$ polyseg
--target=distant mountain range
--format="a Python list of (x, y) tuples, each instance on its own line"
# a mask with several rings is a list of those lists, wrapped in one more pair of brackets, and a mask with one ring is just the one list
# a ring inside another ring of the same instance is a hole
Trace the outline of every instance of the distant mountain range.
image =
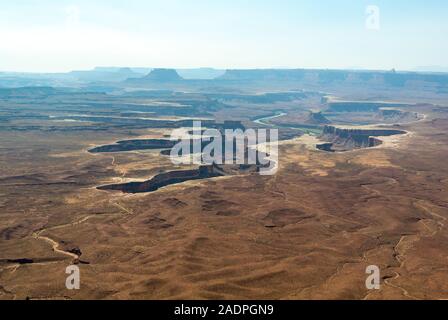
[[(97, 67), (91, 70), (77, 70), (66, 73), (35, 73), (13, 72), (0, 72), (0, 87), (15, 87), (38, 86), (66, 86), (81, 85), (89, 83), (104, 82), (113, 83), (122, 82), (128, 79), (143, 78), (149, 77), (150, 80), (154, 75), (149, 76), (151, 71), (160, 69), (137, 67), (138, 68), (122, 67)], [(177, 69), (177, 76), (189, 80), (210, 80), (223, 75), (226, 71), (210, 68), (193, 68), (189, 69)], [(165, 71), (170, 69), (161, 69)]]
[(232, 85), (237, 86), (239, 82), (250, 83), (264, 83), (268, 86), (278, 83), (283, 84), (287, 83), (296, 87), (310, 86), (320, 88), (326, 88), (334, 86), (388, 88), (412, 88), (435, 90), (446, 93), (448, 89), (448, 73), (414, 72), (381, 71), (353, 70), (303, 69), (245, 69), (221, 70), (209, 68), (186, 69), (138, 68), (99, 67), (92, 70), (82, 71), (74, 71), (67, 73), (40, 74), (26, 73), (0, 73), (0, 87), (51, 86), (55, 87), (72, 86), (81, 86), (102, 87), (107, 86), (120, 87), (124, 85), (152, 86), (159, 89), (168, 88), (170, 83), (186, 87), (191, 86), (199, 86), (203, 87)]
[(164, 82), (174, 82), (184, 80), (177, 72), (176, 70), (172, 69), (165, 69), (159, 68), (161, 69), (156, 69), (152, 70), (149, 74), (144, 77), (140, 79), (136, 79), (136, 80), (143, 81)]
[[(358, 71), (336, 70), (302, 69), (249, 69), (245, 70), (229, 70), (209, 82), (219, 84), (241, 82), (249, 83), (253, 82), (258, 83), (270, 83), (274, 82), (318, 85), (322, 86), (339, 84), (343, 85), (358, 86), (389, 87), (423, 86), (444, 87), (448, 87), (448, 74), (423, 73), (409, 72), (383, 71)], [(134, 83), (144, 84), (150, 82), (186, 82), (191, 80), (182, 77), (173, 69), (155, 69), (147, 75), (143, 77), (130, 79)]]
[(194, 68), (192, 69), (176, 69), (176, 70), (181, 77), (185, 79), (199, 79), (208, 80), (217, 78), (225, 74), (226, 70), (209, 68)]
[(393, 86), (403, 86), (411, 81), (416, 82), (426, 82), (444, 84), (448, 84), (448, 74), (436, 74), (428, 73), (428, 74), (412, 72), (380, 71), (358, 71), (336, 70), (306, 69), (286, 69), (282, 70), (268, 69), (249, 69), (247, 70), (228, 70), (223, 76), (219, 77), (220, 80), (257, 81), (291, 81), (298, 82), (319, 83), (321, 84), (338, 82), (343, 83), (358, 83), (383, 84)]

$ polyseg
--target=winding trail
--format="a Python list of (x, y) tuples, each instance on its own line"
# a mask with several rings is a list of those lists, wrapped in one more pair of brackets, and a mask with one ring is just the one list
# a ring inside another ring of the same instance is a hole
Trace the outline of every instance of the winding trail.
[[(428, 213), (434, 217), (438, 218), (438, 221), (436, 218), (436, 220), (438, 223), (440, 228), (439, 231), (441, 231), (445, 225), (445, 223), (447, 220), (447, 218), (439, 214), (435, 213), (429, 209), (422, 203), (427, 203), (427, 201), (425, 200), (419, 200), (413, 204), (415, 205), (424, 211)], [(436, 206), (438, 205), (433, 205)], [(441, 220), (443, 221), (440, 221)]]
[(6, 289), (1, 285), (0, 286), (0, 293), (7, 295), (11, 295), (13, 297), (12, 300), (16, 300), (17, 296), (16, 294)]
[(60, 244), (56, 241), (46, 236), (42, 236), (42, 232), (43, 233), (47, 231), (59, 229), (68, 227), (72, 227), (81, 224), (86, 221), (92, 218), (98, 216), (96, 215), (89, 215), (77, 221), (70, 223), (48, 228), (44, 228), (40, 230), (33, 233), (32, 236), (37, 240), (39, 240), (44, 241), (48, 243), (52, 246), (52, 250), (55, 252), (66, 256), (72, 258), (72, 261), (75, 262), (79, 259), (79, 255), (76, 254), (71, 252), (59, 249)]
[[(70, 258), (73, 263), (79, 261), (80, 256), (74, 253), (60, 249), (60, 243), (49, 237), (41, 235), (42, 233), (53, 230), (76, 226), (85, 222), (92, 218), (98, 217), (100, 215), (89, 215), (71, 223), (56, 226), (48, 228), (44, 228), (40, 230), (35, 232), (32, 234), (33, 238), (37, 240), (44, 241), (51, 245), (53, 251), (60, 254)], [(108, 201), (114, 206), (118, 208), (122, 211), (129, 215), (133, 215), (134, 214), (132, 210), (128, 209), (121, 205), (115, 202), (112, 202), (112, 199)]]
[(79, 259), (79, 256), (76, 254), (66, 251), (59, 249), (59, 246), (60, 244), (51, 238), (44, 236), (39, 235), (46, 230), (44, 229), (40, 231), (33, 234), (33, 237), (38, 240), (42, 240), (48, 243), (52, 246), (52, 249), (54, 252), (62, 254), (71, 258), (75, 261)]
[[(371, 184), (364, 184), (360, 186), (365, 189), (374, 194), (375, 197), (384, 197), (391, 200), (391, 196), (385, 195), (372, 187), (376, 185), (381, 185), (385, 183), (388, 184), (397, 184), (398, 182), (395, 178), (385, 177), (387, 182)], [(397, 243), (393, 248), (394, 256), (395, 260), (399, 263), (400, 270), (403, 266), (404, 262), (400, 256), (400, 252), (396, 249), (400, 244), (408, 235), (401, 237)], [(400, 290), (404, 296), (416, 300), (421, 300), (418, 298), (410, 295), (407, 290), (397, 285), (391, 283), (388, 279), (384, 279), (384, 283), (389, 286)], [(398, 279), (401, 275), (397, 272), (394, 271), (395, 277), (390, 280), (394, 280)], [(368, 297), (370, 293), (369, 293), (364, 297), (364, 301)], [(363, 258), (367, 258), (364, 254)]]
[[(422, 219), (422, 224), (426, 227), (431, 234), (425, 237), (434, 237), (438, 232), (442, 231), (445, 225), (447, 218), (435, 213), (426, 207), (424, 203), (429, 202), (426, 200), (420, 200), (413, 202), (414, 207), (421, 209), (435, 218), (433, 221), (437, 223), (439, 227), (439, 229), (435, 231), (431, 230)], [(408, 245), (414, 243), (418, 241), (426, 235), (417, 234), (415, 235), (408, 235), (402, 236), (397, 244), (394, 248), (394, 251), (396, 255), (396, 259), (400, 264), (400, 269), (404, 267), (405, 261), (403, 255), (400, 251), (399, 246), (406, 241), (408, 241)], [(422, 299), (412, 295), (405, 289), (399, 286), (392, 283), (391, 280), (396, 280), (401, 276), (400, 273), (394, 271), (395, 277), (390, 279), (384, 279), (385, 284), (395, 288), (401, 290), (404, 296), (411, 299), (418, 300), (422, 300)]]
[(112, 205), (116, 207), (122, 211), (123, 211), (128, 215), (134, 215), (134, 212), (130, 209), (126, 208), (122, 205), (117, 202), (113, 202), (112, 198), (111, 200), (110, 198), (109, 203)]
[[(412, 244), (419, 241), (423, 237), (433, 237), (438, 233), (443, 230), (447, 218), (432, 211), (428, 206), (432, 206), (433, 204), (428, 205), (429, 202), (427, 200), (404, 197), (413, 200), (412, 203), (415, 208), (422, 210), (432, 216), (434, 219), (425, 219), (425, 220), (432, 221), (438, 225), (438, 230), (431, 229), (424, 220), (420, 221), (427, 230), (428, 230), (429, 234), (420, 233), (409, 235), (403, 235), (393, 248), (394, 256), (395, 260), (399, 263), (399, 269), (404, 268), (405, 262), (404, 255), (408, 248), (412, 246)], [(412, 295), (404, 288), (393, 283), (391, 281), (396, 280), (402, 275), (398, 272), (394, 271), (395, 276), (384, 280), (385, 284), (401, 291), (404, 296), (410, 299), (420, 300), (422, 299)], [(374, 188), (375, 185), (381, 185), (385, 183), (374, 183), (376, 184), (360, 185), (365, 189), (373, 193), (375, 197), (383, 197), (392, 200), (392, 196), (382, 193)], [(396, 179), (388, 177), (383, 177), (388, 180), (386, 184), (392, 185), (399, 183)], [(400, 246), (404, 246), (404, 252), (400, 248)], [(368, 294), (363, 298), (366, 299), (369, 294)]]
[[(71, 227), (81, 224), (87, 221), (92, 218), (100, 216), (100, 215), (95, 214), (93, 215), (89, 215), (84, 217), (79, 220), (69, 223), (47, 228), (43, 228), (39, 230), (32, 233), (32, 237), (36, 240), (45, 242), (51, 245), (52, 251), (53, 251), (70, 259), (72, 264), (79, 262), (80, 256), (72, 252), (67, 251), (60, 249), (60, 243), (53, 239), (47, 236), (43, 236), (42, 234), (47, 231), (60, 229), (64, 228)], [(114, 206), (125, 212), (128, 216), (134, 214), (132, 210), (128, 209), (121, 205), (111, 200), (108, 201)], [(17, 295), (13, 292), (6, 289), (0, 284), (0, 295), (13, 295), (13, 300), (17, 300)], [(11, 269), (11, 273), (15, 272), (20, 268), (21, 264), (16, 264), (0, 269), (0, 271)], [(30, 264), (33, 265), (44, 265), (52, 263), (56, 263), (53, 261), (51, 262), (42, 262)], [(47, 297), (43, 299), (49, 298), (59, 298), (57, 297)], [(61, 297), (65, 299), (71, 299), (68, 297)], [(117, 215), (117, 213), (113, 213), (115, 214), (110, 215)], [(123, 213), (118, 213), (121, 215)], [(42, 299), (41, 297), (37, 299)]]
[(389, 279), (385, 279), (384, 282), (387, 285), (394, 288), (401, 290), (403, 295), (408, 298), (414, 300), (421, 300), (423, 299), (410, 295), (408, 291), (402, 287), (396, 285), (390, 282), (389, 280), (394, 280), (398, 279), (401, 275), (397, 272), (394, 272), (395, 276), (394, 278)]
[[(46, 242), (51, 245), (53, 251), (57, 253), (65, 256), (71, 259), (73, 263), (78, 262), (80, 257), (78, 254), (60, 249), (60, 243), (51, 238), (47, 236), (41, 235), (45, 232), (75, 226), (83, 223), (94, 217), (100, 216), (95, 214), (93, 215), (89, 215), (84, 217), (79, 220), (69, 223), (48, 228), (44, 228), (37, 231), (33, 232), (32, 237), (37, 240)], [(126, 208), (122, 205), (110, 199), (109, 203), (129, 215), (134, 214), (132, 210)], [(111, 165), (115, 165), (116, 161), (114, 156), (112, 156)], [(14, 272), (20, 267), (20, 265), (16, 266), (10, 267), (11, 268), (15, 267)]]

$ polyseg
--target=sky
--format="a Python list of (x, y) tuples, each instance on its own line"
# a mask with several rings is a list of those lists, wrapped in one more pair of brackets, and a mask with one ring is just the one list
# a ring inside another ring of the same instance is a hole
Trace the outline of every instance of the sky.
[(235, 68), (303, 68), (413, 70), (420, 67), (448, 69), (448, 0), (198, 0), (0, 0), (0, 71), (40, 72), (60, 72), (91, 69), (96, 66), (192, 68), (196, 67)]

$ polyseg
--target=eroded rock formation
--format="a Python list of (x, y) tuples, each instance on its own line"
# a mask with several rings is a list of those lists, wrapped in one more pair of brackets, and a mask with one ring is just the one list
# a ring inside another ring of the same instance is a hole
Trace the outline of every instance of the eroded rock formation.
[(406, 132), (400, 130), (388, 129), (362, 129), (340, 128), (332, 126), (325, 126), (322, 134), (321, 139), (328, 141), (328, 143), (321, 144), (317, 146), (318, 149), (332, 152), (353, 150), (354, 149), (374, 147), (379, 145), (383, 142), (375, 137), (396, 135), (401, 134), (405, 134)]
[(108, 185), (97, 187), (100, 190), (114, 190), (121, 191), (125, 193), (139, 193), (152, 192), (166, 186), (180, 183), (193, 180), (198, 180), (242, 173), (256, 172), (258, 169), (258, 165), (219, 165), (214, 164), (210, 165), (201, 166), (197, 169), (172, 171), (162, 173), (155, 176), (149, 180), (141, 182), (134, 182), (119, 184)]
[(178, 142), (176, 141), (161, 139), (142, 139), (140, 140), (131, 140), (119, 141), (115, 144), (101, 146), (93, 148), (87, 151), (91, 153), (115, 152), (130, 151), (140, 150), (157, 149), (162, 149), (171, 148)]

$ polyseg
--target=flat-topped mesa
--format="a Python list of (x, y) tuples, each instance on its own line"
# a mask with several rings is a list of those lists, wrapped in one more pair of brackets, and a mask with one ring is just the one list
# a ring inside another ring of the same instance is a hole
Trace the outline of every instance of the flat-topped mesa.
[(256, 172), (259, 170), (259, 166), (255, 165), (222, 165), (212, 164), (210, 165), (203, 165), (196, 169), (172, 171), (161, 173), (146, 181), (140, 182), (133, 182), (118, 184), (108, 185), (97, 187), (100, 190), (111, 190), (120, 191), (124, 193), (130, 193), (134, 194), (139, 193), (153, 192), (159, 189), (170, 185), (179, 184), (187, 181), (207, 179), (229, 175), (233, 175)]
[(381, 104), (372, 102), (332, 102), (328, 104), (328, 112), (377, 112), (380, 110)]
[(417, 113), (418, 112), (403, 111), (395, 109), (380, 109), (375, 116), (375, 119), (377, 119), (384, 122), (391, 123), (407, 123), (415, 121), (422, 119), (423, 116)]
[(216, 79), (227, 81), (286, 81), (313, 84), (327, 85), (338, 84), (344, 84), (359, 87), (401, 87), (411, 87), (415, 82), (424, 83), (430, 86), (435, 86), (446, 87), (448, 84), (448, 74), (428, 74), (413, 72), (377, 71), (364, 71), (313, 69), (237, 69), (232, 69)]
[(153, 70), (146, 76), (143, 79), (151, 81), (164, 82), (171, 82), (182, 81), (183, 79), (184, 78), (180, 77), (176, 70), (172, 69), (167, 69), (159, 68)]
[(286, 80), (295, 81), (302, 80), (304, 77), (306, 71), (302, 69), (293, 69), (289, 70), (285, 69), (229, 69), (221, 76), (217, 79), (223, 80), (244, 81), (267, 81), (265, 80), (288, 81)]
[(305, 121), (306, 124), (315, 124), (317, 125), (328, 124), (332, 122), (326, 118), (322, 113), (323, 112), (310, 112), (307, 116), (306, 120)]
[(125, 193), (137, 193), (152, 192), (169, 185), (176, 184), (191, 180), (196, 180), (209, 178), (222, 176), (221, 172), (216, 172), (213, 166), (202, 166), (197, 169), (189, 170), (171, 171), (159, 174), (149, 180), (141, 182), (133, 182), (121, 184), (109, 185), (97, 187), (100, 190), (114, 190), (121, 191)]
[(332, 126), (325, 126), (322, 134), (321, 139), (329, 141), (329, 142), (317, 146), (318, 149), (332, 152), (353, 150), (354, 149), (375, 147), (383, 143), (381, 140), (376, 138), (375, 137), (405, 134), (406, 132), (400, 130), (388, 129), (363, 129), (343, 128), (339, 128)]
[(388, 136), (400, 134), (404, 134), (407, 133), (401, 130), (391, 129), (364, 129), (344, 128), (340, 128), (333, 126), (326, 125), (323, 131), (323, 135), (328, 135), (326, 134), (334, 135), (339, 137), (344, 138), (357, 135), (364, 136)]
[(88, 152), (93, 153), (120, 152), (140, 150), (144, 150), (163, 149), (171, 148), (178, 142), (170, 140), (163, 139), (141, 139), (137, 140), (130, 140), (118, 141), (117, 143), (108, 145), (99, 146), (88, 150)]
[[(391, 108), (398, 108), (403, 107), (408, 105), (397, 103), (376, 102), (362, 101), (337, 101), (327, 103), (328, 107), (327, 112), (334, 113), (361, 112), (380, 113), (384, 113), (384, 115), (388, 115), (392, 114), (396, 115), (403, 114), (406, 112), (396, 109)], [(389, 110), (389, 112), (381, 112), (384, 110)]]

